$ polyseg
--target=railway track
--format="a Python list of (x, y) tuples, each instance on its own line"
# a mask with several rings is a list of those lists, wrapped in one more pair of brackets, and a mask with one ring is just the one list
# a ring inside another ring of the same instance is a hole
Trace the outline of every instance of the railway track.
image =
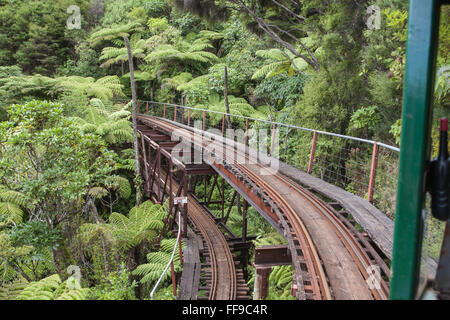
[[(152, 122), (154, 126), (169, 133), (177, 130), (177, 134), (185, 139), (212, 151), (208, 156), (211, 164), (217, 168), (223, 166), (237, 175), (248, 185), (249, 189), (257, 192), (277, 215), (282, 226), (291, 251), (295, 274), (294, 283), (297, 288), (297, 299), (387, 299), (388, 295), (387, 284), (383, 279), (379, 282), (380, 286), (368, 286), (368, 282), (371, 278), (370, 268), (373, 264), (375, 250), (369, 250), (363, 247), (360, 240), (337, 215), (332, 208), (302, 187), (277, 172), (261, 175), (261, 170), (268, 170), (245, 152), (245, 165), (236, 161), (238, 153), (235, 147), (223, 143), (221, 137), (211, 140), (196, 136), (189, 129), (181, 130), (182, 126), (152, 117), (144, 117)], [(383, 260), (378, 257), (376, 261)]]
[[(225, 300), (248, 299), (248, 288), (245, 281), (243, 281), (243, 275), (242, 270), (236, 270), (233, 256), (225, 237), (209, 214), (194, 197), (188, 195), (189, 224), (192, 230), (200, 236), (204, 244), (205, 251), (200, 252), (200, 255), (204, 257), (206, 261), (202, 265), (201, 273), (203, 274), (200, 280), (206, 282), (206, 286), (199, 286), (199, 290), (207, 293), (207, 300)], [(167, 173), (161, 170), (159, 178), (163, 184)], [(173, 190), (177, 190), (179, 185), (173, 180)], [(177, 196), (174, 191), (172, 196)]]
[(227, 242), (223, 234), (219, 229), (212, 218), (204, 211), (200, 204), (191, 197), (188, 201), (189, 218), (201, 234), (206, 246), (208, 253), (207, 266), (203, 270), (208, 276), (206, 280), (207, 284), (208, 300), (235, 300), (237, 292), (237, 283), (235, 266), (233, 257)]

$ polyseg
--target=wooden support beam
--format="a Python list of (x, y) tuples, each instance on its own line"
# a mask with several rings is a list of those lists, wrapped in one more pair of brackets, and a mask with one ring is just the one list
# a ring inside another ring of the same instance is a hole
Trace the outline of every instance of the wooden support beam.
[(237, 193), (236, 189), (233, 194), (232, 199), (230, 203), (229, 207), (227, 211), (227, 213), (223, 221), (224, 223), (225, 224), (226, 224), (229, 217), (229, 215), (234, 204)]
[(208, 196), (208, 200), (206, 202), (207, 207), (209, 203), (210, 202), (212, 197), (213, 191), (217, 183), (217, 181), (218, 175), (215, 175), (214, 178), (214, 180)]
[(246, 200), (244, 198), (243, 203), (244, 201), (243, 208), (243, 218), (242, 235), (242, 242), (246, 242), (247, 232), (247, 212), (248, 204)]
[(266, 245), (268, 246), (256, 247), (255, 250), (255, 263), (254, 261), (255, 266), (265, 267), (288, 265), (292, 264), (292, 260), (291, 255), (289, 249), (287, 245)]

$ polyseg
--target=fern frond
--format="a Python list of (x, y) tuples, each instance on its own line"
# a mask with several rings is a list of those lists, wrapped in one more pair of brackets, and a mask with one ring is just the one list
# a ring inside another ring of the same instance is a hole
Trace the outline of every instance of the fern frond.
[(0, 215), (2, 215), (6, 216), (6, 219), (15, 223), (16, 224), (21, 223), (22, 219), (24, 213), (22, 209), (17, 205), (13, 203), (9, 202), (0, 202)]

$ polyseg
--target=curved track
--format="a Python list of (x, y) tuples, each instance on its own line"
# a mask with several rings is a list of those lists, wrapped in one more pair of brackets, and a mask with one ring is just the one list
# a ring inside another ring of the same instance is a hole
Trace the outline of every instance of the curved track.
[[(194, 197), (188, 196), (188, 204), (189, 220), (200, 233), (207, 247), (209, 259), (210, 268), (203, 271), (208, 273), (211, 278), (209, 282), (209, 300), (235, 300), (237, 293), (237, 280), (234, 260), (226, 239), (211, 217), (197, 201)], [(163, 184), (165, 180), (163, 176), (168, 174), (161, 170), (162, 175), (159, 178)], [(177, 190), (179, 186), (175, 181), (172, 181), (173, 189)], [(175, 190), (172, 196), (176, 196)]]
[(262, 189), (262, 197), (266, 197), (272, 201), (272, 210), (276, 212), (280, 219), (280, 223), (284, 223), (285, 236), (290, 244), (291, 253), (298, 253), (298, 261), (293, 261), (297, 282), (298, 289), (303, 291), (303, 297), (315, 299), (387, 299), (388, 291), (386, 283), (381, 280), (381, 286), (368, 286), (368, 281), (371, 276), (368, 270), (372, 263), (367, 253), (355, 237), (337, 217), (331, 208), (308, 191), (279, 173), (275, 171), (264, 174), (268, 169), (246, 153), (238, 155), (246, 159), (246, 163), (236, 161), (238, 152), (235, 146), (230, 146), (229, 141), (224, 145), (220, 136), (213, 140), (205, 139), (198, 135), (194, 135), (190, 129), (186, 128), (182, 130), (183, 126), (153, 117), (141, 117), (145, 119), (151, 121), (154, 126), (169, 133), (177, 130), (177, 134), (185, 139), (203, 147), (208, 151), (208, 158), (212, 165), (217, 167), (226, 164), (245, 176), (247, 180)]
[(209, 253), (211, 269), (211, 278), (209, 295), (208, 300), (236, 300), (236, 272), (233, 257), (227, 242), (223, 234), (212, 219), (194, 199), (190, 198), (188, 201), (189, 218), (200, 232), (206, 243)]

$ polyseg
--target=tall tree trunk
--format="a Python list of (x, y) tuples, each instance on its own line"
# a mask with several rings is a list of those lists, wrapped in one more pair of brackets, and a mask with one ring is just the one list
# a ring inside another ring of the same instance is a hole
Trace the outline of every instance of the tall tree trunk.
[(137, 125), (137, 121), (136, 117), (137, 113), (137, 107), (136, 90), (134, 76), (134, 68), (132, 54), (128, 37), (127, 36), (123, 36), (127, 48), (128, 54), (129, 65), (130, 73), (130, 77), (132, 96), (132, 118), (133, 134), (134, 138), (133, 141), (133, 145), (135, 161), (135, 172), (136, 194), (136, 204), (138, 207), (141, 203), (142, 196), (141, 193), (141, 179), (139, 161), (139, 157)]
[(224, 92), (225, 104), (227, 115), (227, 126), (230, 130), (231, 128), (231, 124), (230, 113), (228, 97), (228, 77), (227, 68), (225, 65), (224, 70)]

